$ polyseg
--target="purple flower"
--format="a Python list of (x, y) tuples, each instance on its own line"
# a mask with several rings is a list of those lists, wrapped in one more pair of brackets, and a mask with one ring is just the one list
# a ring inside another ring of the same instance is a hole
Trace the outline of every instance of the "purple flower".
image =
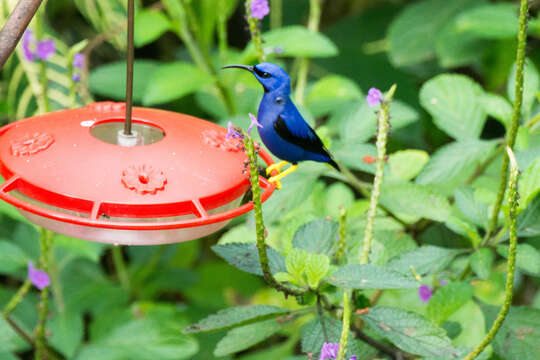
[(81, 77), (81, 75), (77, 73), (74, 73), (72, 76), (72, 81), (75, 82), (79, 82)]
[(249, 126), (247, 131), (248, 133), (249, 134), (254, 125), (260, 128), (263, 128), (262, 124), (260, 124), (257, 120), (257, 119), (253, 114), (249, 113), (249, 116), (251, 120), (251, 122)]
[(260, 20), (262, 20), (269, 13), (270, 9), (269, 10), (268, 0), (253, 0), (251, 3), (251, 16)]
[(35, 268), (33, 263), (29, 261), (28, 266), (28, 277), (32, 284), (34, 285), (41, 290), (50, 285), (50, 280), (48, 275), (45, 271), (41, 270)]
[(433, 294), (432, 290), (429, 286), (425, 285), (421, 285), (418, 290), (418, 295), (420, 299), (423, 303), (426, 303), (431, 298)]
[(54, 40), (45, 40), (37, 43), (36, 47), (36, 51), (35, 55), (39, 58), (44, 61), (48, 60), (55, 52), (55, 44)]
[(325, 342), (322, 347), (320, 356), (319, 360), (335, 359), (337, 356), (339, 349), (339, 344), (337, 343), (327, 343)]
[(31, 46), (35, 43), (35, 39), (32, 30), (26, 30), (23, 36), (22, 45), (24, 53), (25, 58), (29, 61), (33, 61), (34, 59), (34, 54), (31, 48)]
[(439, 286), (444, 286), (448, 283), (447, 282), (446, 280), (441, 280), (439, 284), (441, 285)]
[(242, 138), (242, 135), (235, 130), (234, 129), (230, 120), (227, 127), (228, 131), (226, 137), (227, 139), (232, 136), (234, 138)]
[(368, 94), (366, 98), (369, 106), (375, 106), (381, 103), (382, 101), (382, 93), (379, 89), (375, 88), (371, 88), (368, 92)]
[(351, 356), (349, 360), (357, 360), (357, 356), (355, 355), (352, 356), (352, 358)]
[(73, 57), (73, 67), (80, 69), (82, 69), (84, 65), (85, 59), (84, 55), (81, 53), (76, 53)]

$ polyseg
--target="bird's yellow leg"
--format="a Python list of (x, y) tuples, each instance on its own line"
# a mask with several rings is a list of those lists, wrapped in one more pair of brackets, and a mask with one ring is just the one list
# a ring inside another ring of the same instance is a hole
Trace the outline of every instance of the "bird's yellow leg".
[(287, 175), (297, 170), (298, 166), (299, 165), (292, 164), (288, 169), (281, 173), (268, 179), (269, 182), (275, 184), (277, 189), (281, 189), (281, 187), (280, 180)]
[(278, 175), (281, 171), (281, 168), (287, 164), (289, 163), (286, 161), (280, 161), (282, 162), (272, 164), (266, 168), (266, 175), (270, 175), (275, 169), (278, 173)]

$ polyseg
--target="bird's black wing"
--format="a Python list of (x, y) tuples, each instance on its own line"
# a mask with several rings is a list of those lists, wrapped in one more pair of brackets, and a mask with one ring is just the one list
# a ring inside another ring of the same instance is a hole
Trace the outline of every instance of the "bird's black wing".
[(327, 150), (322, 141), (315, 132), (301, 117), (291, 127), (296, 127), (296, 132), (291, 131), (287, 124), (286, 117), (284, 114), (280, 114), (277, 119), (273, 124), (274, 129), (278, 134), (281, 137), (285, 140), (298, 146), (306, 150), (314, 153), (323, 155), (329, 158), (329, 164), (330, 164), (339, 171), (339, 167), (338, 167), (329, 151)]

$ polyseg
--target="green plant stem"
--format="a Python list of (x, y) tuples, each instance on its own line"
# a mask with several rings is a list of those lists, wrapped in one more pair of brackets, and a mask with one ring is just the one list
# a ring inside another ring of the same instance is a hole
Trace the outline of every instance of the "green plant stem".
[(121, 284), (124, 289), (129, 290), (130, 286), (129, 278), (123, 256), (121, 247), (116, 245), (112, 247), (113, 262), (115, 267), (116, 273)]
[(51, 288), (56, 306), (59, 312), (64, 312), (65, 308), (65, 304), (63, 296), (62, 286), (60, 280), (58, 269), (55, 259), (54, 249), (51, 249), (49, 256), (49, 265), (48, 263), (49, 270), (49, 274), (51, 282)]
[(327, 331), (324, 319), (324, 313), (321, 294), (317, 294), (317, 311), (319, 318), (319, 320), (323, 334), (324, 340), (325, 342), (329, 342), (329, 338), (328, 331)]
[(376, 145), (377, 149), (377, 163), (376, 170), (367, 218), (366, 228), (365, 228), (363, 248), (360, 257), (360, 263), (365, 264), (368, 262), (374, 226), (374, 223), (380, 190), (384, 174), (384, 166), (386, 154), (386, 147), (389, 129), (389, 114), (391, 101), (396, 89), (395, 83), (389, 90), (381, 104), (381, 108), (378, 115), (378, 129)]
[[(528, 0), (521, 0), (519, 20), (518, 45), (517, 51), (516, 68), (515, 93), (515, 99), (513, 109), (513, 115), (509, 132), (507, 136), (507, 146), (513, 149), (520, 121), (523, 95), (524, 71), (524, 65), (526, 41), (528, 5)], [(508, 172), (509, 160), (508, 156), (504, 156), (501, 172), (501, 180), (489, 227), (483, 242), (485, 244), (489, 239), (496, 229), (498, 224), (498, 216), (503, 200), (508, 178)]]
[(344, 360), (347, 349), (348, 337), (350, 329), (351, 308), (350, 303), (350, 291), (346, 290), (343, 294), (343, 310), (342, 331), (339, 344), (339, 349), (338, 354), (336, 360)]
[(283, 0), (271, 0), (270, 22), (270, 27), (272, 30), (280, 28), (282, 25)]
[(249, 30), (254, 44), (257, 59), (259, 62), (263, 62), (267, 59), (263, 49), (262, 44), (262, 38), (261, 33), (259, 27), (259, 20), (255, 18), (251, 15), (251, 4), (254, 0), (246, 0), (245, 3), (246, 18), (247, 18)]
[(338, 247), (335, 257), (337, 262), (339, 262), (345, 252), (346, 240), (346, 236), (347, 230), (346, 226), (347, 218), (347, 212), (343, 207), (340, 211), (339, 225), (339, 229), (338, 234), (339, 232)]
[(218, 12), (217, 30), (218, 38), (219, 56), (222, 64), (226, 61), (228, 54), (227, 28), (227, 20), (225, 8), (226, 0), (220, 0), (219, 3), (220, 8)]
[(296, 296), (300, 296), (306, 292), (306, 291), (294, 289), (279, 282), (275, 279), (270, 269), (265, 240), (265, 230), (262, 211), (261, 196), (261, 191), (258, 172), (257, 157), (252, 139), (251, 139), (247, 133), (240, 129), (236, 130), (244, 136), (243, 144), (248, 157), (249, 167), (249, 177), (251, 185), (253, 201), (253, 208), (255, 219), (256, 232), (257, 242), (256, 242), (260, 263), (264, 278), (268, 285), (285, 294), (285, 296), (291, 295)]
[[(39, 307), (38, 322), (36, 330), (36, 339), (35, 344), (36, 348), (35, 355), (35, 359), (38, 360), (46, 359), (46, 355), (48, 352), (45, 338), (46, 324), (49, 306), (49, 287), (47, 286), (41, 290), (40, 302)], [(40, 260), (40, 265), (43, 271), (49, 274), (49, 256), (52, 244), (52, 232), (41, 227), (40, 244), (41, 251)]]
[[(307, 58), (300, 58), (299, 61), (298, 73), (296, 87), (295, 96), (296, 104), (303, 105), (304, 100), (304, 96), (307, 80), (309, 70), (310, 60)], [(310, 10), (308, 22), (308, 30), (313, 33), (318, 32), (320, 23), (321, 13), (321, 4), (322, 0), (310, 0)]]
[(25, 281), (18, 290), (13, 296), (7, 304), (2, 311), (3, 318), (7, 318), (9, 315), (23, 299), (24, 297), (28, 292), (31, 286), (31, 283), (29, 279), (26, 279)]
[(509, 224), (510, 234), (507, 276), (505, 287), (505, 297), (503, 305), (496, 318), (490, 330), (482, 342), (470, 353), (463, 360), (471, 360), (475, 358), (489, 345), (496, 335), (507, 315), (511, 307), (513, 292), (513, 287), (515, 268), (517, 240), (517, 219), (518, 199), (517, 188), (519, 172), (517, 163), (513, 154), (509, 147), (507, 147), (508, 155), (511, 163), (510, 178), (508, 186), (509, 190), (508, 195), (508, 202), (510, 206), (509, 213)]

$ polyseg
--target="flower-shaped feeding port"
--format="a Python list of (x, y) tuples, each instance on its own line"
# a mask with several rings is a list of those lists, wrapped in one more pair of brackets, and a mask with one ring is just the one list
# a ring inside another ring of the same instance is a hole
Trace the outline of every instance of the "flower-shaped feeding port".
[[(141, 142), (133, 146), (118, 145), (116, 135), (123, 127), (125, 104), (108, 102), (91, 104), (84, 108), (59, 111), (18, 121), (0, 128), (0, 172), (5, 181), (0, 187), (0, 198), (15, 206), (28, 220), (53, 231), (77, 238), (117, 244), (142, 245), (172, 243), (203, 237), (224, 227), (230, 219), (250, 211), (254, 207), (250, 201), (242, 204), (242, 200), (250, 185), (245, 173), (244, 163), (247, 159), (240, 139), (226, 138), (227, 130), (215, 124), (186, 115), (155, 109), (133, 108), (133, 130), (141, 136)], [(275, 188), (264, 177), (260, 177), (260, 184), (263, 189), (262, 201), (267, 201)], [(272, 158), (262, 150), (259, 155), (268, 165), (272, 164)]]
[(163, 171), (156, 169), (149, 165), (144, 164), (142, 165), (134, 165), (129, 167), (122, 172), (122, 178), (121, 180), (125, 187), (138, 193), (143, 194), (154, 194), (159, 190), (163, 190), (166, 183), (166, 178)]
[(12, 141), (10, 149), (13, 156), (26, 156), (35, 154), (48, 148), (53, 144), (54, 140), (53, 136), (47, 133), (36, 132), (32, 134), (26, 134), (20, 138)]

